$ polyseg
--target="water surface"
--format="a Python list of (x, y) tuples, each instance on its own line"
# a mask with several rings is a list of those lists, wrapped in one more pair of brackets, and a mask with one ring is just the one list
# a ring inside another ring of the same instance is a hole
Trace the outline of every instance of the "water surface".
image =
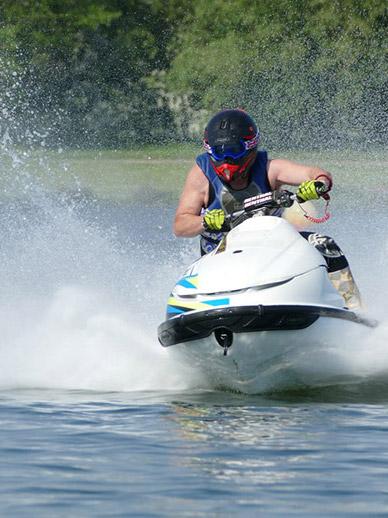
[[(132, 184), (137, 196), (127, 198), (103, 196), (88, 188), (50, 189), (34, 175), (34, 168), (26, 157), (11, 154), (11, 165), (1, 169), (12, 194), (1, 198), (0, 229), (1, 284), (0, 345), (1, 494), (0, 513), (6, 516), (145, 516), (290, 515), (387, 514), (387, 490), (388, 362), (385, 300), (388, 240), (387, 192), (364, 189), (352, 181), (353, 161), (330, 165), (338, 169), (337, 193), (332, 204), (333, 219), (319, 230), (335, 236), (346, 252), (371, 312), (383, 322), (373, 340), (345, 348), (341, 358), (343, 375), (334, 387), (314, 387), (252, 396), (230, 393), (193, 385), (157, 342), (156, 327), (164, 317), (166, 298), (177, 277), (198, 254), (196, 240), (176, 240), (170, 231), (177, 197), (165, 190), (151, 189), (138, 180)], [(370, 165), (384, 186), (381, 163), (370, 160)], [(53, 170), (43, 161), (47, 174), (73, 174), (70, 169)], [(346, 375), (363, 371), (358, 384), (350, 384)], [(306, 358), (312, 371), (317, 358)], [(182, 163), (182, 178), (188, 167)], [(327, 370), (336, 367), (327, 361)]]

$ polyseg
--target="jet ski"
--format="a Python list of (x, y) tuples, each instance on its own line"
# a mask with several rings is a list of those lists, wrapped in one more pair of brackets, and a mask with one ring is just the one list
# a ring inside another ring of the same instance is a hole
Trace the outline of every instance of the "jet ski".
[(168, 300), (166, 319), (158, 328), (158, 338), (161, 346), (171, 348), (176, 356), (192, 369), (196, 369), (215, 385), (253, 393), (259, 385), (258, 381), (265, 372), (284, 362), (285, 355), (295, 348), (314, 346), (337, 344), (341, 333), (353, 333), (357, 336), (376, 326), (377, 322), (346, 307), (343, 298), (330, 282), (324, 257), (284, 218), (268, 215), (276, 209), (291, 207), (297, 196), (289, 191), (277, 191), (259, 195), (245, 200), (243, 209), (230, 216), (231, 229), (215, 250), (194, 262), (177, 282)]

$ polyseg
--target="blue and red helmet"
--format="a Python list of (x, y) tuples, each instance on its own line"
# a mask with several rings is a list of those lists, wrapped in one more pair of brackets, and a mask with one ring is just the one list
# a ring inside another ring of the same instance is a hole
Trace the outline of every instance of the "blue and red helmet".
[(245, 111), (238, 109), (231, 109), (229, 110), (222, 110), (212, 117), (206, 127), (204, 137), (204, 148), (210, 156), (211, 162), (218, 176), (224, 181), (229, 182), (247, 173), (255, 158), (260, 137), (259, 131), (254, 121)]

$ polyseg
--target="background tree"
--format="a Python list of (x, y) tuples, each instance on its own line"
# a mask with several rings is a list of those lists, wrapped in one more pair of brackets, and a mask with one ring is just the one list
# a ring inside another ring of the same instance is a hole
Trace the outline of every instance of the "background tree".
[[(26, 0), (19, 2), (4, 0), (0, 8), (0, 38), (5, 42), (1, 54), (3, 65), (2, 84), (10, 92), (10, 83), (17, 84), (17, 96), (13, 91), (12, 110), (18, 128), (30, 128), (30, 134), (37, 128), (47, 128), (47, 143), (60, 141), (68, 145), (93, 146), (125, 146), (140, 142), (162, 142), (169, 138), (173, 126), (170, 111), (156, 89), (147, 83), (147, 78), (153, 70), (167, 67), (166, 45), (175, 26), (176, 1), (102, 0)], [(185, 3), (179, 2), (179, 9)], [(25, 131), (21, 138), (25, 140)]]
[(232, 2), (197, 0), (194, 12), (188, 14), (176, 37), (181, 46), (172, 63), (167, 79), (170, 90), (189, 94), (191, 105), (211, 111), (225, 107), (245, 107), (258, 118), (267, 142), (272, 146), (293, 147), (360, 145), (386, 142), (387, 118), (387, 57), (386, 50), (387, 11), (386, 2), (377, 0), (295, 0), (291, 2), (287, 0), (252, 2), (248, 0)]
[(124, 147), (141, 143), (163, 143), (172, 138), (192, 138), (199, 133), (210, 113), (223, 107), (245, 107), (257, 118), (267, 144), (274, 147), (367, 146), (387, 143), (387, 9), (385, 0), (229, 0), (124, 0), (2, 0), (0, 7), (0, 102), (2, 134), (13, 132), (12, 139), (50, 145)]

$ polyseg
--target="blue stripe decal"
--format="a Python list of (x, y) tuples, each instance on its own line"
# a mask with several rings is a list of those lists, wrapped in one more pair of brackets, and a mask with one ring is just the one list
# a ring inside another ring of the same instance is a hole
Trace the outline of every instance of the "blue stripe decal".
[(187, 280), (188, 279), (182, 278), (177, 284), (186, 288), (190, 288), (192, 289), (196, 287)]
[(193, 279), (199, 276), (198, 275), (197, 273), (196, 275), (184, 277), (178, 281), (177, 285), (178, 285), (182, 286), (186, 288), (194, 289), (197, 287), (189, 281), (191, 280), (189, 279)]
[(230, 301), (229, 297), (224, 299), (220, 299), (214, 300), (203, 301), (203, 303), (212, 306), (229, 305)]
[(167, 309), (167, 313), (170, 313), (179, 314), (183, 313), (187, 311), (187, 309), (183, 310), (176, 308), (177, 307), (168, 306)]

